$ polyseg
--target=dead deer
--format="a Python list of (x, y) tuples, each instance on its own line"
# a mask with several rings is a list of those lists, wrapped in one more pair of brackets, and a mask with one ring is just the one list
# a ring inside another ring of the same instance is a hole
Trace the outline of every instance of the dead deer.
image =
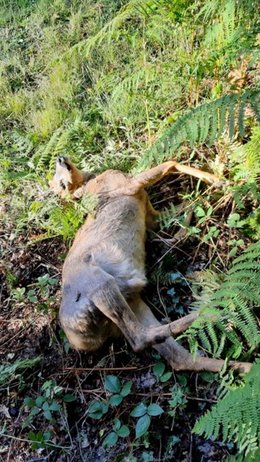
[[(131, 176), (116, 170), (109, 170), (97, 176), (79, 170), (68, 158), (62, 156), (57, 159), (55, 175), (49, 185), (55, 193), (64, 196), (69, 193), (73, 198), (79, 198), (86, 193), (94, 195), (97, 201), (97, 205), (94, 217), (89, 215), (77, 234), (64, 263), (62, 275), (62, 299), (59, 316), (61, 324), (71, 345), (78, 350), (92, 351), (97, 349), (110, 337), (118, 335), (121, 331), (136, 352), (150, 345), (164, 357), (175, 370), (199, 370), (219, 371), (225, 361), (198, 356), (194, 359), (189, 352), (175, 341), (172, 337), (186, 330), (198, 316), (199, 312), (193, 312), (178, 320), (162, 326), (141, 298), (140, 293), (146, 284), (145, 267), (145, 250), (146, 228), (158, 214), (150, 202), (145, 188), (152, 185), (171, 173), (178, 172), (190, 175), (210, 183), (218, 183), (218, 178), (211, 174), (173, 161), (169, 161), (137, 175)], [(231, 362), (233, 367), (245, 371), (250, 369), (250, 363)]]

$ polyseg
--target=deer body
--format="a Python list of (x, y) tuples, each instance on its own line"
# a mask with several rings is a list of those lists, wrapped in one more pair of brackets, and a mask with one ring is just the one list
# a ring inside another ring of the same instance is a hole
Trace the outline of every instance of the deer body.
[[(145, 246), (146, 230), (157, 213), (153, 208), (144, 188), (158, 181), (166, 175), (178, 171), (198, 177), (210, 182), (216, 182), (217, 178), (213, 175), (170, 161), (133, 177), (114, 170), (109, 170), (96, 177), (79, 171), (67, 158), (61, 157), (57, 160), (56, 173), (51, 183), (51, 188), (57, 193), (63, 196), (65, 191), (78, 198), (87, 193), (93, 194), (97, 201), (96, 213), (94, 217), (90, 215), (77, 233), (73, 244), (65, 260), (62, 275), (62, 299), (60, 311), (60, 322), (72, 346), (76, 349), (90, 351), (95, 350), (101, 346), (107, 338), (123, 333), (136, 352), (151, 344), (175, 369), (210, 370), (220, 370), (224, 361), (199, 357), (194, 360), (191, 354), (170, 337), (183, 331), (197, 318), (198, 313), (194, 312), (167, 325), (161, 325), (146, 304), (141, 300), (140, 293), (146, 283), (145, 270)], [(247, 363), (237, 363), (233, 366), (247, 370)]]
[[(95, 217), (89, 216), (76, 235), (74, 242), (65, 261), (63, 269), (63, 295), (60, 313), (60, 321), (72, 345), (77, 349), (96, 350), (110, 335), (116, 335), (119, 331), (115, 324), (94, 303), (103, 303), (98, 298), (98, 294), (104, 292), (111, 293), (114, 303), (121, 303), (115, 297), (120, 293), (126, 303), (131, 303), (133, 297), (137, 296), (146, 284), (145, 269), (145, 252), (144, 245), (146, 233), (146, 221), (151, 221), (152, 209), (147, 193), (143, 190), (134, 192), (128, 190), (132, 179), (122, 173), (115, 171), (107, 171), (98, 177), (90, 180), (85, 184), (84, 192), (92, 193), (98, 198), (97, 209)], [(140, 338), (130, 342), (134, 349), (140, 349), (139, 340), (142, 340), (142, 334), (140, 330)], [(121, 188), (125, 189), (126, 195), (117, 195), (114, 191)]]

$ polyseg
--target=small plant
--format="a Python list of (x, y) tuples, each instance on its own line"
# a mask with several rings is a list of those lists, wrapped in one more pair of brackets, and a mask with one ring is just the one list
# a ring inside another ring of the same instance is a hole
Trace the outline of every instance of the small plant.
[(167, 412), (170, 416), (175, 417), (176, 413), (179, 408), (185, 408), (185, 406), (187, 402), (185, 395), (180, 386), (176, 384), (171, 389), (172, 396), (168, 403), (171, 409)]
[(108, 411), (109, 407), (107, 402), (105, 401), (98, 400), (94, 400), (90, 402), (88, 409), (88, 416), (92, 418), (93, 419), (98, 420), (102, 418)]
[(11, 295), (12, 297), (15, 301), (20, 302), (24, 301), (25, 297), (25, 291), (26, 291), (25, 287), (16, 287), (18, 288), (13, 288), (11, 291)]
[(128, 396), (131, 391), (132, 385), (132, 381), (129, 381), (122, 385), (118, 377), (112, 375), (108, 375), (105, 379), (105, 388), (108, 392), (112, 393), (112, 395), (109, 399), (108, 404), (114, 406), (118, 406), (123, 400), (126, 396)]
[(58, 279), (50, 276), (49, 273), (47, 273), (42, 276), (40, 276), (37, 278), (37, 282), (34, 284), (39, 290), (40, 295), (45, 298), (48, 298), (50, 294), (50, 288), (58, 284)]
[(24, 405), (28, 407), (30, 410), (29, 416), (24, 421), (23, 427), (27, 427), (31, 425), (35, 416), (41, 414), (48, 421), (52, 423), (56, 421), (56, 413), (60, 412), (61, 408), (60, 400), (66, 402), (70, 402), (75, 400), (74, 396), (70, 394), (63, 395), (63, 388), (57, 385), (54, 380), (48, 380), (42, 385), (41, 389), (43, 393), (35, 398), (25, 397), (24, 401)]
[(128, 426), (124, 425), (122, 425), (121, 421), (117, 418), (114, 419), (113, 431), (109, 433), (106, 437), (103, 442), (103, 446), (106, 447), (110, 447), (114, 446), (117, 442), (119, 438), (124, 438), (129, 436), (130, 432)]
[(31, 432), (33, 431), (29, 432), (27, 436), (30, 441), (31, 441), (31, 446), (33, 450), (43, 448), (47, 448), (53, 445), (51, 441), (50, 441), (52, 437), (52, 433), (48, 431), (44, 432), (41, 431), (37, 432)]
[(37, 303), (37, 308), (45, 312), (48, 312), (48, 302), (52, 301), (51, 295), (52, 289), (58, 282), (58, 278), (51, 277), (49, 273), (47, 273), (42, 276), (38, 277), (36, 282), (28, 285), (29, 289), (27, 293), (24, 287), (23, 294), (25, 299), (32, 303)]
[(90, 402), (88, 409), (88, 415), (93, 419), (99, 420), (108, 412), (109, 406), (113, 406), (112, 407), (120, 405), (125, 397), (128, 396), (131, 391), (132, 381), (129, 381), (124, 384), (122, 384), (120, 380), (117, 376), (111, 375), (106, 375), (104, 384), (106, 391), (110, 393), (111, 395), (107, 401), (103, 400), (94, 400)]
[(172, 372), (165, 372), (165, 364), (162, 362), (157, 362), (153, 367), (153, 372), (158, 382), (162, 382), (163, 383), (168, 381), (172, 376)]
[(200, 219), (197, 221), (197, 225), (203, 224), (207, 219), (209, 219), (212, 214), (213, 209), (211, 205), (206, 211), (199, 205), (197, 207), (196, 205), (194, 212), (195, 212), (195, 216)]
[(36, 358), (20, 360), (15, 361), (13, 364), (4, 364), (0, 365), (0, 385), (2, 386), (6, 384), (6, 383), (10, 384), (10, 382), (22, 376), (22, 371), (35, 366), (41, 359), (41, 357), (36, 357)]
[(130, 415), (133, 417), (137, 417), (138, 418), (137, 422), (135, 426), (135, 438), (139, 438), (147, 433), (148, 428), (149, 429), (151, 422), (151, 417), (154, 416), (158, 416), (162, 414), (164, 412), (162, 408), (157, 404), (153, 403), (147, 406), (145, 403), (141, 402), (134, 408)]

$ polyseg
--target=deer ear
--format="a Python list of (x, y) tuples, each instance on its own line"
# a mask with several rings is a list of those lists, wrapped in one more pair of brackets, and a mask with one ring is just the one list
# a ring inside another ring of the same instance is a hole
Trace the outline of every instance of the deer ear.
[(70, 161), (67, 157), (63, 156), (59, 156), (57, 159), (57, 165), (58, 163), (61, 167), (65, 168), (69, 171), (73, 170), (72, 169)]

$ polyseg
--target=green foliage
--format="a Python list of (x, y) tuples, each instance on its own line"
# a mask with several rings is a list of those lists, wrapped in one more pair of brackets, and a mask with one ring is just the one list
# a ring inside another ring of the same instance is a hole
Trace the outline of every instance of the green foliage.
[(252, 351), (259, 345), (259, 335), (257, 321), (253, 313), (253, 308), (259, 306), (260, 298), (259, 284), (260, 270), (259, 264), (260, 248), (260, 243), (250, 245), (239, 257), (237, 257), (234, 261), (230, 269), (225, 276), (223, 281), (216, 290), (212, 292), (209, 298), (200, 297), (193, 305), (201, 310), (201, 315), (184, 334), (188, 339), (193, 350), (197, 347), (197, 338), (205, 349), (216, 356), (220, 355), (224, 348), (229, 342), (229, 354), (234, 357), (238, 357), (246, 346)]
[(259, 450), (260, 440), (260, 405), (259, 401), (260, 385), (260, 362), (258, 359), (253, 365), (250, 372), (245, 377), (244, 384), (237, 388), (227, 393), (223, 399), (218, 402), (215, 406), (196, 422), (194, 428), (194, 432), (200, 435), (205, 435), (205, 437), (215, 439), (220, 435), (223, 441), (236, 441), (238, 446), (239, 452), (246, 456), (253, 456), (255, 451)]
[(149, 150), (145, 152), (139, 164), (138, 168), (142, 169), (148, 167), (155, 162), (159, 164), (168, 158), (169, 154), (178, 153), (182, 145), (186, 142), (192, 147), (207, 143), (210, 147), (216, 139), (220, 137), (227, 128), (226, 124), (227, 120), (230, 139), (234, 136), (236, 119), (238, 123), (238, 131), (242, 134), (244, 130), (244, 118), (241, 114), (246, 105), (251, 105), (256, 110), (256, 102), (259, 97), (259, 92), (253, 91), (248, 91), (241, 95), (237, 94), (226, 95), (214, 101), (200, 105), (192, 109), (182, 116), (169, 128), (165, 132), (153, 146)]
[(131, 389), (133, 384), (132, 381), (128, 381), (122, 384), (118, 377), (114, 375), (106, 375), (104, 382), (104, 386), (106, 390), (110, 395), (109, 399), (107, 401), (95, 400), (91, 401), (88, 410), (88, 415), (92, 418), (97, 420), (102, 418), (109, 410), (109, 406), (116, 407), (120, 405), (124, 399), (131, 393)]
[[(122, 384), (119, 378), (113, 375), (107, 375), (105, 378), (104, 384), (106, 391), (110, 393), (111, 395), (107, 401), (96, 399), (90, 402), (88, 409), (88, 416), (95, 420), (99, 420), (103, 418), (105, 414), (109, 411), (110, 406), (114, 408), (122, 404), (123, 400), (128, 396), (131, 391), (132, 385), (132, 381), (129, 381)], [(151, 422), (151, 417), (161, 415), (164, 411), (158, 404), (154, 403), (147, 405), (145, 403), (141, 402), (133, 409), (130, 415), (138, 419), (135, 425), (135, 435), (136, 439), (140, 438), (146, 434)], [(108, 433), (103, 442), (103, 447), (109, 447), (114, 446), (117, 442), (119, 437), (127, 437), (130, 433), (129, 427), (126, 425), (122, 425), (119, 419), (116, 418), (111, 432)], [(158, 362), (154, 369), (155, 374), (162, 383), (169, 379), (171, 374), (164, 373), (165, 364)]]
[(12, 381), (18, 378), (22, 375), (23, 371), (24, 371), (33, 367), (41, 360), (41, 357), (36, 357), (36, 358), (20, 360), (16, 360), (14, 363), (10, 364), (4, 364), (0, 365), (0, 384), (1, 386), (11, 382)]
[[(37, 308), (48, 312), (48, 307), (50, 302), (54, 300), (53, 296), (52, 296), (54, 289), (58, 282), (58, 279), (51, 277), (49, 273), (46, 273), (42, 276), (38, 277), (36, 282), (27, 285), (27, 287), (21, 287), (11, 288), (11, 295), (12, 299), (18, 302), (26, 302), (27, 300), (32, 303), (37, 303)], [(45, 302), (49, 302), (47, 306)]]
[(29, 415), (25, 420), (23, 424), (24, 428), (32, 425), (35, 417), (41, 414), (48, 422), (55, 423), (57, 413), (60, 413), (61, 409), (60, 399), (67, 403), (71, 402), (75, 400), (74, 396), (70, 394), (64, 394), (62, 387), (58, 386), (54, 380), (48, 380), (41, 386), (42, 394), (37, 396), (36, 398), (28, 397), (24, 398), (24, 404), (30, 411)]
[(44, 432), (40, 431), (38, 432), (34, 432), (30, 431), (27, 436), (29, 441), (31, 442), (31, 446), (33, 450), (42, 448), (46, 448), (55, 446), (51, 441), (52, 436), (51, 432)]
[(240, 180), (243, 179), (248, 182), (252, 182), (256, 180), (260, 173), (260, 158), (259, 154), (260, 148), (260, 127), (257, 126), (252, 129), (252, 135), (250, 141), (244, 145), (235, 150), (232, 155), (232, 159), (234, 163), (234, 167), (233, 171), (236, 180)]
[(157, 362), (153, 367), (153, 372), (156, 377), (157, 381), (163, 383), (168, 381), (172, 376), (172, 372), (165, 372), (165, 368), (166, 368), (165, 364), (161, 362)]
[(130, 432), (128, 426), (122, 424), (118, 418), (114, 419), (113, 431), (108, 434), (105, 438), (103, 442), (103, 446), (106, 447), (110, 447), (114, 446), (117, 442), (119, 438), (124, 438), (129, 436)]
[(109, 406), (108, 406), (107, 402), (98, 400), (94, 400), (90, 402), (88, 409), (88, 415), (93, 419), (100, 420), (108, 411)]
[(168, 412), (169, 415), (173, 417), (175, 416), (178, 409), (184, 409), (187, 403), (187, 400), (184, 393), (182, 388), (178, 385), (176, 383), (171, 389), (172, 394), (171, 398), (168, 402), (170, 409)]
[(116, 406), (120, 405), (125, 397), (128, 396), (131, 391), (132, 385), (133, 385), (132, 381), (129, 381), (123, 384), (122, 384), (117, 376), (108, 375), (107, 377), (106, 375), (104, 386), (105, 384), (105, 389), (112, 394), (109, 399), (108, 403), (112, 406)]
[[(88, 213), (95, 215), (95, 201), (90, 196), (77, 203), (60, 201), (48, 193), (48, 181), (52, 176), (57, 155), (69, 155), (82, 169), (98, 172), (113, 168), (128, 172), (158, 163), (175, 155), (183, 161), (201, 166), (206, 163), (217, 173), (227, 173), (231, 182), (227, 192), (234, 197), (235, 207), (227, 205), (226, 231), (229, 257), (236, 255), (248, 240), (259, 240), (260, 225), (258, 180), (259, 172), (259, 127), (254, 126), (258, 110), (257, 78), (258, 2), (226, 0), (187, 0), (103, 1), (101, 6), (91, 0), (66, 2), (59, 0), (11, 0), (0, 2), (0, 19), (2, 38), (0, 45), (0, 125), (0, 165), (1, 223), (13, 234), (21, 233), (41, 239), (56, 235), (71, 240)], [(257, 286), (259, 246), (237, 259), (228, 274), (223, 277), (208, 271), (196, 307), (202, 308), (201, 322), (195, 323), (187, 334), (194, 351), (198, 343), (217, 356), (224, 353), (234, 357), (245, 351), (249, 355), (259, 341), (253, 310), (259, 301), (259, 291)], [(132, 425), (123, 423), (133, 382), (122, 383), (116, 376), (106, 376), (104, 380), (106, 400), (97, 399), (88, 403), (88, 417), (103, 423), (100, 435), (107, 449), (128, 435)], [(218, 253), (219, 225), (216, 221), (214, 195), (202, 202), (198, 187), (189, 197), (197, 222), (187, 227), (185, 212), (179, 213), (172, 205), (161, 215), (162, 228), (180, 227), (204, 249), (206, 243)], [(75, 398), (71, 395), (60, 394), (52, 382), (29, 402), (25, 412), (32, 413), (33, 430), (27, 435), (34, 449), (55, 447), (53, 433), (39, 427), (42, 421), (51, 428), (53, 419), (60, 421), (58, 407)], [(31, 287), (18, 287), (19, 282), (6, 270), (12, 303), (28, 301), (41, 309), (52, 295), (55, 286), (50, 275), (41, 276)], [(186, 312), (175, 285), (186, 291), (188, 281), (171, 265), (165, 265), (166, 257), (154, 276), (167, 290), (167, 314)], [(154, 413), (163, 412), (153, 404), (139, 403), (135, 412), (142, 413), (135, 419), (136, 447), (142, 443), (149, 448), (149, 429)], [(185, 390), (175, 385), (166, 411), (174, 418), (186, 408)], [(4, 386), (10, 380), (22, 378), (22, 360), (3, 367)], [(152, 369), (158, 387), (167, 387), (172, 372), (165, 372), (165, 365), (158, 361)], [(176, 459), (175, 445), (179, 443), (177, 436), (173, 435), (167, 442), (167, 460)], [(157, 458), (153, 451), (145, 451), (140, 456), (143, 462)], [(138, 460), (131, 454), (127, 454), (127, 460)], [(227, 140), (227, 132), (234, 141)], [(181, 188), (180, 197), (186, 194)]]
[(136, 406), (130, 414), (133, 418), (134, 417), (138, 418), (137, 422), (135, 426), (135, 434), (136, 438), (139, 438), (147, 433), (151, 423), (151, 416), (158, 416), (162, 414), (164, 412), (162, 408), (157, 404), (153, 403), (147, 406), (145, 403), (142, 402)]

